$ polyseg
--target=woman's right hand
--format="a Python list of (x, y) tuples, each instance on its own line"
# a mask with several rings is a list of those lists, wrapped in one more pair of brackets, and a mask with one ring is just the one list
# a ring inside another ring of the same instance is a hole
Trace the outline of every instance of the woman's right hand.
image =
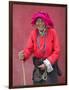
[(18, 53), (19, 59), (19, 60), (23, 60), (24, 58), (24, 51), (23, 50)]

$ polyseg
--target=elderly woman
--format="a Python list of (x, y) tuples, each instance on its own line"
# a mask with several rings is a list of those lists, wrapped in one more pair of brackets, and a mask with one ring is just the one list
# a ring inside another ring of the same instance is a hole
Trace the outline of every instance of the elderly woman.
[[(56, 84), (57, 82), (57, 72), (56, 63), (59, 57), (60, 49), (58, 37), (55, 28), (54, 30), (54, 26), (48, 14), (43, 12), (39, 12), (35, 14), (34, 13), (32, 20), (32, 24), (35, 28), (31, 33), (29, 37), (27, 47), (23, 50), (19, 52), (19, 58), (20, 60), (24, 60), (24, 61), (28, 59), (31, 54), (33, 53), (34, 58), (33, 59), (33, 63), (35, 63), (34, 65), (38, 67), (39, 70), (35, 69), (34, 68), (33, 75), (33, 83), (36, 84)], [(44, 75), (47, 75), (43, 77), (45, 78), (41, 78), (40, 75), (38, 75), (38, 77), (40, 77), (40, 80), (38, 80), (37, 75), (37, 74), (40, 70), (40, 73), (38, 74)], [(39, 64), (37, 65), (37, 61), (40, 61), (41, 59), (41, 64)], [(41, 72), (44, 71), (43, 73)]]

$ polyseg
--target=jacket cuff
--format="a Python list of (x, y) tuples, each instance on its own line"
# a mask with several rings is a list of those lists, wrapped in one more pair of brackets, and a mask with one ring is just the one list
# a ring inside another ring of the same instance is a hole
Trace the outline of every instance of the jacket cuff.
[(47, 68), (47, 72), (52, 72), (53, 70), (53, 68), (49, 60), (47, 59), (43, 61)]

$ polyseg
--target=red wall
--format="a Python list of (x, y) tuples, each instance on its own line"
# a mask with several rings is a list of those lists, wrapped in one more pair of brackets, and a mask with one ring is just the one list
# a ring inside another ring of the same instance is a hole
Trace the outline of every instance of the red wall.
[[(40, 11), (48, 12), (48, 13), (52, 19), (56, 30), (58, 34), (60, 42), (61, 50), (61, 54), (59, 59), (59, 63), (60, 69), (61, 69), (63, 74), (62, 75), (61, 77), (58, 77), (59, 83), (61, 83), (61, 84), (65, 82), (65, 59), (66, 61), (65, 56), (65, 51), (66, 53), (65, 49), (66, 45), (65, 47), (65, 32), (66, 34), (65, 19), (66, 17), (65, 16), (66, 12), (65, 14), (65, 9), (64, 7), (48, 6), (41, 6), (35, 5), (37, 6), (29, 5), (24, 5), (14, 4), (13, 7), (13, 86), (19, 86), (23, 85), (23, 74), (22, 63), (23, 62), (19, 61), (18, 56), (18, 52), (27, 46), (26, 45), (30, 32), (34, 29), (33, 28), (31, 24), (32, 15), (37, 12)], [(25, 62), (26, 79), (26, 85), (32, 85), (32, 78), (31, 80), (33, 67), (32, 60), (32, 58), (30, 57), (27, 61), (28, 62)]]

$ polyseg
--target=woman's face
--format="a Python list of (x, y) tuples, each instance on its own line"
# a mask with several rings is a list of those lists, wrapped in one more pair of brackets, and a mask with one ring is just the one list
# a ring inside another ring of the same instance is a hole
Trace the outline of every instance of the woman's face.
[(35, 25), (36, 27), (39, 31), (43, 31), (45, 29), (45, 25), (44, 21), (40, 18), (39, 17), (36, 21)]

